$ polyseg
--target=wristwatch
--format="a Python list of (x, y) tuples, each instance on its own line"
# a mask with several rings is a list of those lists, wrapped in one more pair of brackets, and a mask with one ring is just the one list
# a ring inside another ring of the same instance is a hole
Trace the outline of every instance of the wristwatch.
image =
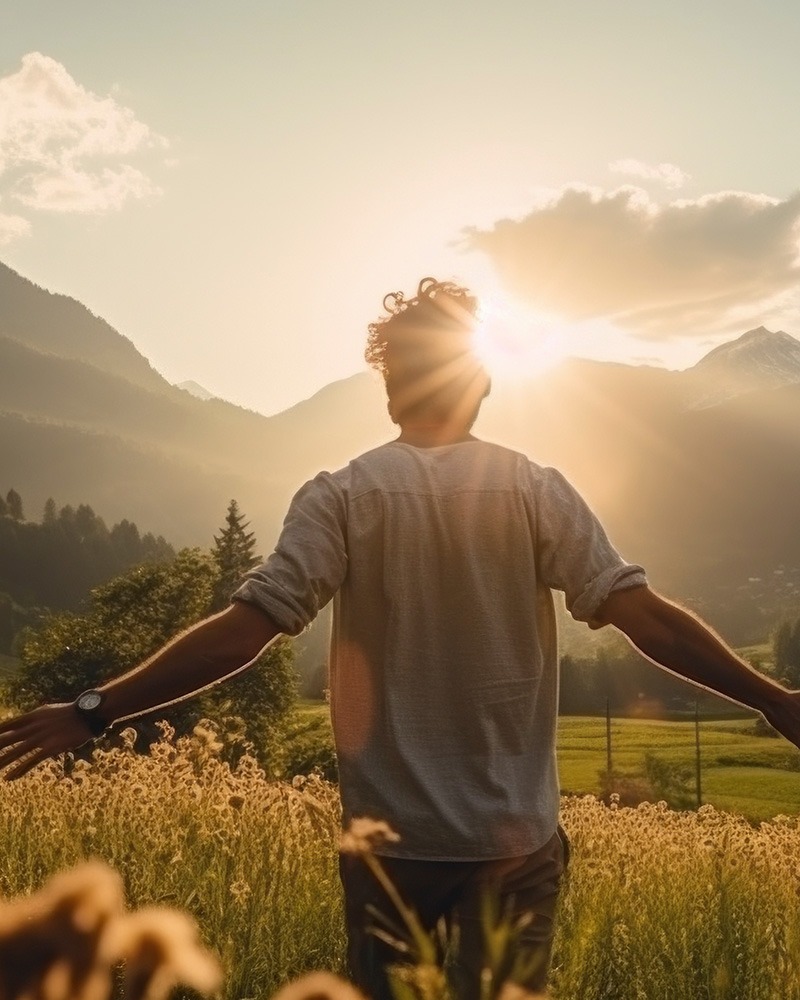
[(99, 736), (109, 727), (110, 722), (99, 714), (105, 699), (104, 693), (94, 689), (89, 689), (80, 694), (73, 703), (75, 709), (95, 737)]

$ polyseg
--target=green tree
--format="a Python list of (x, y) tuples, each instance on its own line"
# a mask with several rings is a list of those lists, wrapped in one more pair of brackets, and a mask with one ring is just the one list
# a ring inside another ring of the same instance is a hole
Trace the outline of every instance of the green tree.
[(152, 654), (170, 638), (206, 615), (216, 577), (216, 568), (210, 556), (196, 549), (180, 551), (173, 563), (143, 565), (91, 591), (89, 610), (85, 614), (65, 613), (51, 615), (39, 630), (25, 630), (18, 641), (22, 668), (9, 684), (9, 694), (15, 707), (25, 710), (43, 702), (72, 700), (81, 690), (97, 685), (133, 667)]
[(234, 753), (244, 748), (241, 738), (249, 743), (262, 764), (277, 777), (281, 775), (287, 763), (286, 754), (287, 723), (296, 700), (296, 679), (293, 650), (289, 640), (280, 639), (263, 652), (247, 670), (225, 682), (211, 688), (196, 699), (197, 705), (188, 704), (193, 714), (192, 722), (204, 717), (219, 723), (226, 732), (237, 738)]
[[(282, 744), (285, 740), (285, 722), (297, 695), (293, 648), (288, 641), (280, 640), (260, 655), (249, 669), (231, 680), (204, 693), (198, 703), (210, 719), (242, 720), (244, 731), (263, 761), (274, 771), (280, 771), (282, 756)], [(211, 605), (212, 612), (223, 610), (229, 604), (231, 595), (245, 574), (261, 561), (256, 551), (255, 533), (247, 531), (249, 524), (234, 498), (228, 506), (224, 525), (214, 537), (212, 556), (218, 570)]]
[(800, 618), (793, 621), (787, 620), (779, 625), (773, 636), (773, 653), (776, 676), (793, 688), (800, 688)]
[(57, 517), (57, 510), (55, 500), (51, 497), (49, 497), (46, 502), (43, 511), (43, 516), (42, 523), (45, 525), (52, 525), (56, 523)]
[[(171, 564), (145, 564), (92, 591), (88, 612), (51, 615), (39, 630), (25, 629), (18, 644), (22, 667), (9, 683), (7, 697), (12, 706), (23, 711), (42, 703), (72, 700), (82, 690), (99, 685), (141, 663), (177, 634), (210, 614), (219, 575), (215, 555), (195, 549), (181, 551)], [(165, 717), (180, 732), (190, 731), (202, 717), (212, 719), (223, 729), (249, 740), (261, 761), (273, 771), (280, 769), (283, 729), (295, 697), (295, 680), (291, 645), (286, 640), (272, 644), (247, 671), (175, 707), (158, 712), (137, 724), (148, 743), (156, 734), (151, 722)]]
[[(4, 592), (0, 592), (0, 652), (7, 654), (14, 654), (14, 638), (22, 628), (28, 625), (32, 625), (40, 619), (41, 613), (40, 609), (22, 606), (15, 602), (11, 596)], [(0, 695), (0, 704), (4, 703), (2, 695)]]
[(229, 603), (231, 595), (245, 574), (261, 561), (255, 550), (256, 546), (255, 533), (246, 531), (250, 523), (245, 521), (245, 515), (240, 512), (237, 501), (233, 498), (229, 503), (224, 525), (214, 537), (213, 557), (218, 569), (218, 577), (213, 600), (212, 610), (217, 611), (222, 610)]

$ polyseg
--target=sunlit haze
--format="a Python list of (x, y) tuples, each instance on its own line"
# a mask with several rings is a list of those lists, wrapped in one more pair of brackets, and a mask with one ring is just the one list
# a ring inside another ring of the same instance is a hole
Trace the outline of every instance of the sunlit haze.
[(759, 325), (800, 335), (797, 166), (800, 150), (793, 97), (800, 88), (800, 22), (793, 7), (773, 0), (757, 5), (666, 3), (485, 3), (325, 4), (315, 1), (170, 4), (147, 0), (128, 11), (94, 0), (63, 4), (34, 0), (7, 17), (0, 40), (0, 260), (43, 287), (74, 297), (121, 331), (170, 382), (193, 380), (217, 395), (269, 415), (361, 370), (365, 332), (389, 290), (411, 294), (424, 274), (466, 284), (491, 303), (483, 348), (498, 377), (541, 370), (569, 354), (679, 368), (691, 366), (714, 345)]
[(511, 299), (494, 296), (482, 299), (480, 322), (475, 334), (475, 349), (482, 362), (493, 378), (506, 381), (522, 380), (545, 372), (575, 352), (577, 339), (570, 327), (554, 317), (538, 316), (532, 312), (518, 307)]

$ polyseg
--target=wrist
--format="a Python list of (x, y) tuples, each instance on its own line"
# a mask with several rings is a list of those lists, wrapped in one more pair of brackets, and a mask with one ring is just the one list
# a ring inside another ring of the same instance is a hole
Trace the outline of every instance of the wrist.
[(784, 688), (766, 677), (759, 675), (758, 682), (754, 689), (752, 698), (748, 702), (749, 706), (766, 717), (783, 705), (789, 692)]
[(100, 736), (110, 725), (114, 720), (107, 715), (107, 698), (103, 691), (96, 689), (88, 689), (80, 694), (73, 703), (74, 710), (85, 724), (94, 737)]

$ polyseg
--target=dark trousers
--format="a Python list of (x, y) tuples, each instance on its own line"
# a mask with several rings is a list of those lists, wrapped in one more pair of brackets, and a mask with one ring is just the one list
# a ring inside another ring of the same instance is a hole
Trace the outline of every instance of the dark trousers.
[[(534, 916), (521, 933), (519, 945), (531, 959), (532, 973), (521, 985), (532, 991), (544, 989), (554, 933), (554, 915), (561, 877), (568, 859), (568, 844), (561, 829), (541, 849), (526, 857), (484, 862), (444, 862), (378, 858), (404, 902), (414, 909), (422, 925), (431, 932), (443, 918), (448, 928), (457, 925), (459, 947), (454, 960), (453, 977), (459, 1000), (473, 1000), (479, 996), (484, 954), (482, 915), (484, 894), (492, 892), (499, 904), (499, 912), (516, 917), (528, 913)], [(350, 973), (353, 980), (371, 1000), (391, 1000), (386, 967), (410, 960), (369, 930), (378, 925), (370, 907), (401, 927), (402, 923), (392, 903), (360, 857), (344, 854), (340, 860), (340, 872), (344, 890)]]

